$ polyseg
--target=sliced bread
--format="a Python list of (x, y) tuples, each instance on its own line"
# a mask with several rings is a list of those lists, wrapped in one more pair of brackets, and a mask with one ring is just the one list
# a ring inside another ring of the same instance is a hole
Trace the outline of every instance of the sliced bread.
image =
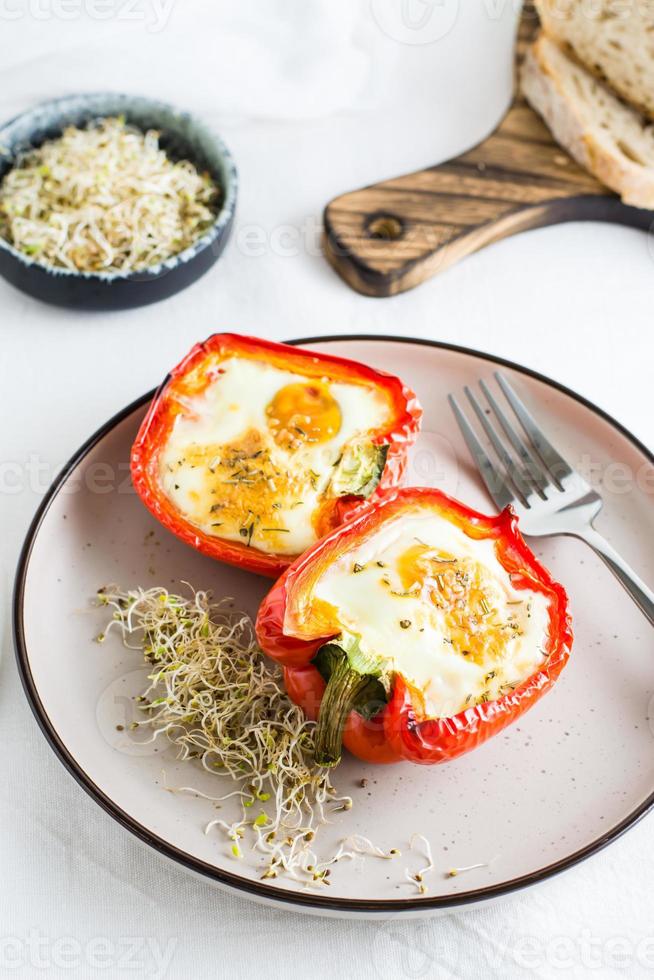
[(583, 166), (602, 182), (620, 195), (625, 203), (642, 208), (654, 209), (654, 127), (636, 110), (625, 104), (609, 88), (570, 57), (553, 41), (542, 33), (528, 50), (522, 69), (522, 89), (527, 100), (546, 121), (558, 142)]
[(577, 58), (592, 72), (609, 83), (617, 93), (654, 119), (654, 3), (650, 0), (536, 0), (536, 4), (545, 33), (563, 45), (567, 45)]

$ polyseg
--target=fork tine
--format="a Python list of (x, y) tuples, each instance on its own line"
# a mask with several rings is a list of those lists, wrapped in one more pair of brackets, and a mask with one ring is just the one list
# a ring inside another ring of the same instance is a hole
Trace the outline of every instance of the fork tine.
[(491, 408), (514, 449), (522, 461), (526, 471), (542, 497), (546, 498), (545, 490), (549, 484), (549, 478), (541, 463), (534, 457), (509, 421), (505, 413), (498, 403), (485, 381), (481, 379), (479, 384)]
[(495, 372), (495, 376), (507, 400), (513, 409), (529, 439), (556, 482), (561, 487), (561, 478), (570, 475), (574, 472), (567, 462), (551, 444), (537, 424), (534, 418), (509, 383), (500, 372)]
[(505, 448), (494, 427), (487, 417), (477, 399), (469, 387), (465, 386), (464, 390), (479, 421), (494, 449), (510, 480), (516, 489), (521, 500), (528, 506), (527, 500), (532, 493), (532, 489), (525, 479), (519, 468)]
[(515, 501), (515, 495), (513, 490), (490, 460), (472, 428), (453, 395), (449, 394), (448, 400), (469, 450), (477, 466), (488, 491), (500, 511)]

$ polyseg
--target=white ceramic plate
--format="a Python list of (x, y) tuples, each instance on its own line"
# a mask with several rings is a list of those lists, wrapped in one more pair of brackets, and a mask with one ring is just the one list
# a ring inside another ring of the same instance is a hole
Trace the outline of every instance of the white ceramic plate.
[[(353, 833), (363, 833), (384, 849), (399, 848), (403, 856), (390, 862), (369, 858), (335, 865), (329, 889), (310, 889), (291, 880), (260, 881), (262, 869), (253, 852), (237, 862), (223, 836), (203, 832), (215, 812), (205, 799), (166, 792), (162, 787), (190, 785), (216, 796), (223, 777), (205, 774), (189, 762), (177, 762), (172, 749), (155, 751), (115, 725), (128, 726), (145, 676), (138, 655), (123, 650), (117, 638), (99, 646), (91, 642), (103, 624), (103, 613), (89, 604), (97, 587), (111, 581), (126, 587), (160, 584), (179, 591), (183, 579), (218, 596), (234, 595), (239, 605), (253, 612), (270, 583), (199, 555), (161, 529), (132, 492), (127, 471), (130, 447), (150, 394), (115, 417), (81, 448), (48, 494), (31, 527), (18, 570), (15, 603), (15, 632), (18, 661), (28, 699), (50, 744), (76, 779), (112, 817), (162, 854), (220, 884), (256, 898), (323, 913), (360, 915), (415, 914), (488, 900), (559, 872), (600, 849), (637, 821), (654, 803), (654, 744), (650, 710), (654, 705), (653, 631), (604, 566), (585, 545), (569, 537), (535, 542), (536, 552), (570, 592), (576, 636), (572, 659), (554, 689), (515, 725), (473, 753), (442, 767), (393, 766), (375, 768), (346, 757), (334, 776), (338, 789), (353, 795), (355, 805), (326, 828), (324, 846)], [(401, 375), (417, 392), (425, 410), (424, 429), (413, 454), (408, 483), (437, 485), (481, 510), (492, 510), (451, 416), (445, 397), (502, 366), (557, 446), (574, 463), (585, 468), (606, 498), (598, 526), (647, 581), (654, 581), (653, 456), (610, 418), (572, 393), (521, 368), (470, 351), (422, 342), (355, 337), (305, 340), (305, 346), (360, 360)], [(416, 871), (425, 861), (407, 845), (415, 832), (430, 839), (435, 865), (424, 897), (404, 878), (404, 868)], [(450, 878), (447, 870), (478, 863), (485, 866)]]

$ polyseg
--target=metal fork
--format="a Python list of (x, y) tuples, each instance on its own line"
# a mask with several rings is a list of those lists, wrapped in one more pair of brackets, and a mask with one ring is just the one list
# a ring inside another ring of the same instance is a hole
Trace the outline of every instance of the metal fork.
[(495, 377), (512, 411), (520, 424), (520, 430), (514, 425), (485, 382), (481, 380), (479, 384), (488, 406), (486, 410), (468, 386), (464, 389), (471, 406), (497, 458), (497, 462), (492, 461), (454, 396), (449, 395), (449, 401), (461, 431), (490, 495), (500, 510), (511, 505), (518, 516), (522, 532), (528, 536), (570, 535), (582, 539), (600, 556), (654, 626), (654, 594), (595, 528), (592, 523), (604, 504), (600, 495), (554, 448), (502, 373), (496, 372)]

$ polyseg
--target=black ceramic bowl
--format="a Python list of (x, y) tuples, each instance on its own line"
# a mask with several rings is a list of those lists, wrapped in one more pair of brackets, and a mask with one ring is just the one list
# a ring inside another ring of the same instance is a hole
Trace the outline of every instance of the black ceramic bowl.
[(43, 103), (18, 116), (0, 128), (0, 179), (11, 168), (18, 153), (59, 135), (67, 125), (81, 126), (95, 118), (124, 115), (127, 121), (142, 130), (151, 128), (161, 131), (160, 144), (173, 159), (185, 158), (212, 175), (222, 190), (221, 206), (212, 225), (193, 245), (162, 263), (130, 274), (77, 272), (47, 266), (24, 254), (0, 237), (0, 274), (19, 289), (39, 299), (62, 306), (101, 310), (128, 308), (151, 303), (170, 296), (192, 283), (207, 271), (219, 257), (227, 241), (233, 221), (237, 194), (237, 174), (231, 155), (222, 141), (199, 121), (167, 104), (142, 97), (110, 93), (100, 93), (64, 97)]

